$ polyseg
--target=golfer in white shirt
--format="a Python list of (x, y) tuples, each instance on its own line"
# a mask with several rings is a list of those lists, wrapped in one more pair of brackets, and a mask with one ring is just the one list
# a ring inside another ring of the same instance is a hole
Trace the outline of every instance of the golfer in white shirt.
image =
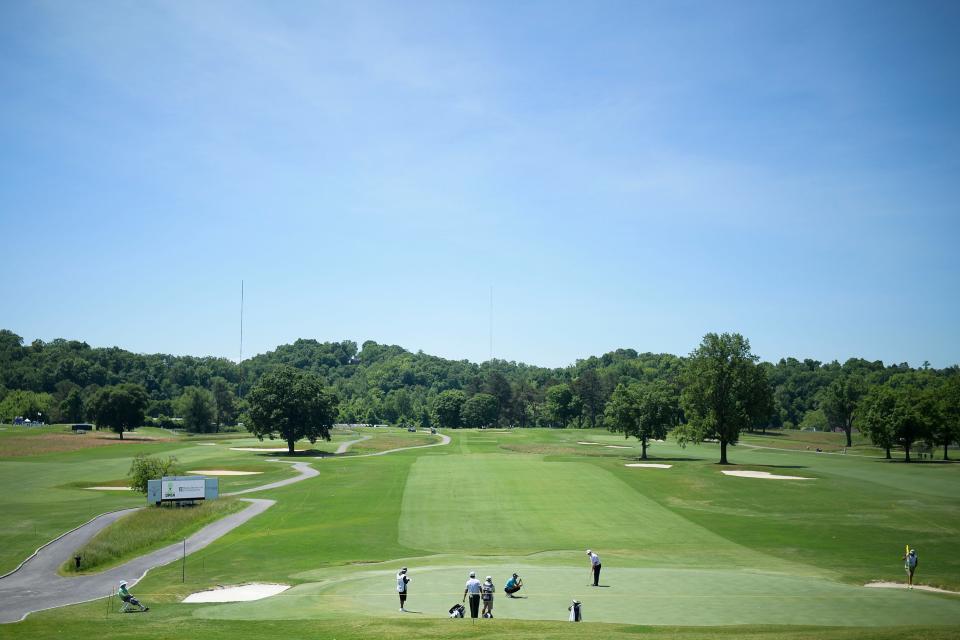
[(599, 579), (601, 568), (601, 562), (599, 556), (591, 550), (589, 548), (586, 552), (590, 559), (591, 567), (593, 578), (593, 586), (595, 587), (599, 586)]

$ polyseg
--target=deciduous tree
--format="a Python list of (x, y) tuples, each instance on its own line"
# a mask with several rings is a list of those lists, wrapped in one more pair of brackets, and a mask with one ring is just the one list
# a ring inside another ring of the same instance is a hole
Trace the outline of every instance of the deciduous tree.
[(617, 386), (606, 406), (605, 413), (605, 422), (609, 430), (624, 433), (625, 437), (635, 436), (642, 444), (642, 459), (647, 459), (647, 449), (651, 439), (665, 439), (668, 432), (678, 424), (681, 413), (676, 392), (670, 385), (663, 381), (656, 381), (651, 383), (633, 383), (628, 386), (623, 384)]
[(330, 430), (337, 415), (337, 398), (324, 384), (319, 376), (286, 366), (281, 366), (263, 376), (248, 395), (250, 422), (247, 426), (248, 430), (262, 440), (265, 436), (271, 439), (278, 437), (286, 441), (289, 454), (293, 456), (295, 441), (306, 437), (313, 444), (320, 438), (330, 441)]
[(148, 400), (147, 393), (143, 386), (130, 383), (125, 383), (117, 385), (103, 387), (94, 394), (89, 403), (88, 411), (98, 428), (105, 427), (119, 434), (122, 441), (124, 430), (132, 430), (143, 424)]
[(719, 440), (721, 450), (720, 464), (728, 464), (727, 445), (736, 443), (742, 430), (767, 417), (772, 402), (770, 397), (772, 392), (763, 369), (757, 365), (758, 357), (751, 353), (749, 341), (739, 334), (725, 334), (708, 333), (697, 348), (691, 353), (682, 376), (684, 387), (681, 398), (687, 423), (680, 433), (680, 441), (701, 442), (707, 438)]
[(497, 418), (498, 408), (498, 401), (493, 395), (484, 393), (478, 393), (467, 399), (462, 408), (462, 421), (465, 427), (486, 427), (495, 423)]

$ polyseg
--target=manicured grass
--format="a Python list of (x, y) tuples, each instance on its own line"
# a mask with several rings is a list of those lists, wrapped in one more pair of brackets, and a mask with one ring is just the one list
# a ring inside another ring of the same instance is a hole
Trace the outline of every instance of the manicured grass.
[[(754, 638), (953, 638), (960, 634), (960, 597), (862, 588), (866, 580), (903, 580), (900, 556), (906, 542), (920, 550), (918, 582), (960, 589), (960, 560), (954, 552), (960, 529), (960, 465), (891, 463), (881, 459), (824, 454), (793, 447), (733, 447), (729, 452), (733, 465), (721, 468), (716, 444), (680, 448), (673, 442), (653, 443), (650, 461), (672, 464), (671, 470), (625, 468), (640, 454), (637, 442), (600, 430), (450, 431), (452, 445), (363, 458), (343, 456), (312, 459), (320, 477), (260, 494), (278, 501), (273, 507), (187, 559), (184, 582), (177, 564), (151, 571), (135, 592), (151, 606), (150, 614), (123, 616), (107, 613), (102, 602), (35, 614), (9, 629), (15, 637), (49, 637), (66, 631), (81, 640), (106, 633), (145, 638), (230, 636), (232, 640), (275, 636), (357, 638), (563, 637)], [(497, 620), (447, 620), (446, 609), (460, 599), (469, 569), (494, 576), (498, 591), (512, 570), (524, 575), (526, 600), (496, 599)], [(0, 478), (9, 464), (109, 481), (105, 468), (127, 464), (135, 448), (105, 448), (0, 462)], [(252, 439), (236, 439), (207, 446), (179, 443), (142, 445), (189, 459), (186, 468), (289, 467), (268, 461), (268, 454), (228, 451)], [(295, 587), (262, 602), (215, 605), (179, 605), (184, 595), (213, 586), (255, 581), (284, 582)], [(399, 566), (409, 565), (412, 577), (410, 607), (421, 614), (398, 615), (393, 576)], [(420, 435), (376, 429), (365, 445), (380, 450), (413, 444)], [(721, 469), (750, 469), (816, 478), (801, 482), (724, 477)], [(44, 497), (59, 495), (63, 479), (31, 488), (23, 504), (46, 512)], [(604, 589), (587, 588), (587, 546), (602, 554)], [(577, 626), (561, 622), (572, 597), (583, 600), (586, 623)]]
[(360, 431), (358, 435), (371, 435), (373, 438), (351, 445), (347, 454), (366, 454), (406, 447), (412, 447), (426, 445), (440, 442), (440, 436), (421, 432), (412, 433), (402, 429), (389, 429), (380, 428)]
[(122, 563), (130, 559), (183, 539), (210, 523), (246, 507), (246, 503), (230, 498), (222, 498), (217, 500), (205, 501), (191, 507), (149, 506), (121, 518), (101, 531), (85, 545), (72, 554), (81, 556), (79, 572), (72, 558), (66, 560), (61, 567), (61, 573), (68, 574), (97, 572)]

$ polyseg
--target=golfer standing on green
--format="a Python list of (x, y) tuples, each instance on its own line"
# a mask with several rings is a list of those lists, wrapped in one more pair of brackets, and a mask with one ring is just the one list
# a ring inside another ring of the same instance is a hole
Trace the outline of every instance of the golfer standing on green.
[(586, 552), (590, 559), (591, 567), (593, 578), (593, 586), (595, 587), (599, 586), (599, 577), (601, 569), (601, 562), (599, 556), (591, 550), (589, 548)]
[(479, 614), (479, 608), (481, 593), (481, 585), (480, 581), (476, 579), (476, 573), (472, 570), (469, 574), (469, 579), (466, 583), (463, 599), (462, 601), (466, 600), (468, 594), (470, 598), (469, 604), (470, 608), (471, 618), (477, 618)]

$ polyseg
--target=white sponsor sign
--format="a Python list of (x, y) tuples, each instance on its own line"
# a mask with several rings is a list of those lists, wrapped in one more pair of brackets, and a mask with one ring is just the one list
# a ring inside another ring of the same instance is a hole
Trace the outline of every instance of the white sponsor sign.
[(163, 479), (161, 489), (161, 500), (203, 499), (205, 495), (205, 481), (203, 477), (186, 480), (173, 480)]

